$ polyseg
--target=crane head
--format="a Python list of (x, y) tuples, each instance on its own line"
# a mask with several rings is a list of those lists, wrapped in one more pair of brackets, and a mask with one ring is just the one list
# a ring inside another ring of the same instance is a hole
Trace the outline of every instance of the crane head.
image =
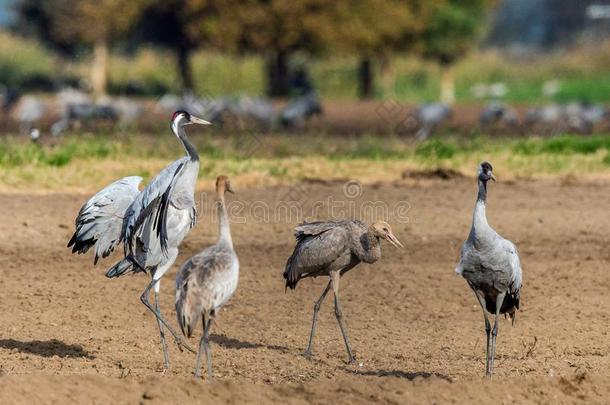
[(480, 164), (478, 171), (478, 176), (480, 180), (486, 182), (490, 180), (495, 181), (497, 180), (493, 174), (493, 168), (491, 164), (487, 161), (485, 161)]
[(221, 175), (217, 177), (216, 184), (216, 192), (219, 194), (224, 194), (224, 192), (228, 192), (232, 193), (234, 192), (231, 186), (231, 185), (230, 181), (228, 177), (224, 175)]
[(211, 123), (207, 121), (192, 115), (186, 111), (182, 110), (177, 110), (172, 116), (171, 122), (172, 128), (176, 134), (177, 133), (177, 129), (184, 126), (194, 124), (206, 125), (210, 125)]
[(401, 242), (397, 239), (395, 235), (394, 235), (390, 226), (387, 222), (383, 221), (377, 221), (372, 226), (374, 234), (379, 238), (385, 239), (394, 246), (398, 248), (402, 248), (403, 246)]

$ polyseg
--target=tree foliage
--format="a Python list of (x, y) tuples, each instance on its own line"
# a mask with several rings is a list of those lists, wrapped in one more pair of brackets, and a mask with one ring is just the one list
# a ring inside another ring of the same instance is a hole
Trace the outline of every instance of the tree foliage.
[[(356, 55), (360, 60), (360, 76), (362, 81), (370, 81), (363, 87), (370, 93), (374, 61), (389, 60), (389, 56), (398, 52), (414, 52), (448, 66), (464, 55), (473, 45), (479, 34), (491, 0), (229, 0), (20, 0), (19, 9), (22, 21), (28, 22), (36, 34), (48, 44), (65, 53), (74, 50), (76, 46), (95, 46), (98, 50), (101, 42), (107, 47), (133, 33), (132, 40), (137, 43), (148, 42), (174, 50), (185, 90), (192, 90), (193, 82), (190, 66), (190, 55), (198, 48), (209, 48), (232, 54), (257, 53), (265, 58), (270, 95), (287, 95), (289, 58), (297, 51), (325, 57), (339, 54)], [(93, 52), (98, 61), (105, 59), (103, 52)]]
[(471, 49), (482, 30), (486, 15), (489, 10), (490, 0), (443, 0), (430, 3), (429, 18), (427, 19), (425, 28), (421, 33), (419, 49), (425, 57), (435, 60), (443, 65), (451, 65)]
[(47, 0), (47, 11), (52, 17), (53, 22), (49, 31), (52, 36), (61, 40), (91, 44), (101, 40), (109, 42), (122, 38), (133, 26), (147, 4), (149, 0), (81, 0), (77, 1), (67, 0)]

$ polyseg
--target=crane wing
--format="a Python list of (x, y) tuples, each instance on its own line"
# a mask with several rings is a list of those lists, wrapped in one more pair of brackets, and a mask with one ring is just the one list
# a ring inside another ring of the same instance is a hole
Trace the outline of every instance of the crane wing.
[(516, 308), (519, 309), (520, 296), (520, 292), (522, 283), (522, 271), (520, 261), (517, 250), (513, 243), (507, 240), (506, 241), (506, 250), (508, 258), (509, 267), (511, 268), (512, 272), (511, 282), (509, 286), (509, 292), (513, 298), (516, 302)]
[(95, 246), (95, 252), (94, 265), (100, 257), (107, 257), (124, 238), (124, 222), (130, 206), (140, 193), (138, 187), (143, 178), (137, 176), (130, 176), (119, 180), (111, 184), (97, 193), (82, 206), (75, 221), (76, 230), (69, 242), (67, 247), (72, 247), (72, 253), (86, 253), (91, 247)]
[(296, 228), (297, 244), (291, 256), (288, 260), (285, 268), (284, 275), (287, 287), (294, 288), (299, 279), (308, 274), (324, 268), (332, 263), (342, 254), (346, 251), (348, 240), (346, 229), (335, 222), (322, 223), (302, 224)]
[(315, 236), (323, 233), (334, 228), (340, 227), (342, 223), (341, 221), (318, 221), (314, 222), (305, 222), (298, 225), (295, 229), (295, 238), (299, 241), (308, 237), (309, 236)]
[(133, 252), (137, 242), (138, 249), (147, 252), (153, 251), (152, 247), (160, 246), (163, 254), (167, 255), (168, 238), (167, 227), (167, 215), (170, 204), (178, 209), (190, 209), (194, 218), (194, 211), (195, 203), (193, 197), (179, 186), (179, 181), (190, 158), (186, 157), (174, 162), (161, 171), (150, 183), (133, 204), (133, 215), (130, 216), (126, 231), (126, 239), (128, 243), (126, 247), (126, 252)]
[(519, 308), (519, 304), (522, 274), (519, 256), (515, 245), (510, 241), (498, 235), (498, 240), (496, 246), (493, 250), (480, 255), (481, 267), (492, 270), (495, 274), (495, 278), (494, 283), (499, 291), (508, 291), (510, 297), (517, 309)]

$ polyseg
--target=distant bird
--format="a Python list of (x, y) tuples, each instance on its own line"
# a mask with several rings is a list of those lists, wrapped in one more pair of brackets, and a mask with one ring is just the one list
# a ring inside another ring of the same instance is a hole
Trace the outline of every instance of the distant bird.
[(383, 221), (378, 221), (369, 226), (359, 220), (344, 220), (342, 221), (327, 221), (303, 223), (295, 228), (296, 246), (291, 256), (288, 260), (283, 275), (286, 281), (286, 287), (294, 289), (300, 279), (308, 277), (329, 276), (330, 280), (322, 294), (315, 304), (314, 308), (312, 326), (308, 346), (305, 352), (306, 357), (312, 357), (312, 345), (317, 323), (317, 314), (324, 299), (332, 286), (335, 300), (335, 315), (341, 331), (348, 354), (348, 363), (353, 363), (355, 359), (349, 343), (339, 301), (339, 281), (341, 276), (353, 268), (361, 262), (374, 263), (381, 257), (380, 240), (384, 239), (396, 247), (403, 247), (394, 235), (389, 224)]
[(38, 96), (28, 95), (21, 98), (13, 112), (15, 118), (19, 121), (21, 133), (29, 135), (32, 128), (34, 128), (39, 122), (47, 111), (47, 108), (45, 104)]
[(120, 97), (120, 98), (112, 100), (112, 104), (117, 113), (119, 128), (126, 129), (136, 123), (141, 116), (143, 112), (143, 108), (135, 101), (131, 99), (124, 97)]
[(241, 118), (248, 120), (262, 129), (270, 129), (272, 126), (276, 115), (273, 106), (269, 100), (261, 97), (251, 97), (246, 96), (239, 98), (233, 107), (234, 114)]
[(303, 95), (294, 98), (289, 103), (279, 114), (280, 121), (283, 126), (289, 128), (297, 128), (303, 126), (306, 120), (315, 115), (319, 115), (323, 113), (323, 109), (316, 91), (311, 91)]
[[(107, 271), (106, 276), (110, 278), (117, 277), (130, 272), (150, 272), (153, 279), (141, 295), (141, 301), (157, 318), (164, 355), (164, 368), (169, 368), (169, 360), (163, 327), (170, 331), (179, 347), (192, 350), (167, 322), (161, 314), (159, 307), (160, 278), (170, 269), (178, 254), (178, 247), (187, 233), (195, 225), (197, 216), (194, 197), (194, 191), (199, 169), (199, 157), (194, 147), (187, 138), (185, 127), (191, 124), (210, 124), (206, 121), (195, 117), (184, 111), (178, 111), (173, 114), (171, 128), (174, 134), (184, 146), (187, 156), (180, 158), (166, 167), (140, 192), (137, 187), (143, 178), (136, 176), (126, 177), (111, 184), (99, 192), (83, 205), (75, 221), (76, 230), (68, 244), (73, 253), (84, 253), (95, 246), (94, 265), (100, 257), (106, 257), (122, 242), (124, 247), (124, 258)], [(149, 302), (149, 293), (154, 287), (155, 308)]]
[[(474, 211), (472, 226), (468, 238), (462, 246), (460, 261), (455, 270), (459, 274), (463, 276), (475, 294), (483, 310), (487, 338), (486, 361), (486, 376), (492, 377), (498, 329), (498, 319), (500, 314), (508, 314), (514, 323), (516, 312), (519, 308), (522, 277), (520, 261), (515, 245), (495, 232), (488, 224), (486, 214), (487, 183), (490, 179), (496, 181), (492, 173), (493, 169), (489, 162), (481, 162), (478, 172), (478, 196)], [(495, 315), (495, 322), (492, 330), (487, 312)]]
[(486, 127), (503, 123), (510, 126), (517, 126), (519, 122), (516, 111), (511, 107), (499, 102), (490, 102), (482, 111), (479, 119), (481, 126)]
[(36, 142), (38, 142), (40, 138), (40, 130), (36, 128), (32, 128), (30, 131), (30, 137), (31, 141)]
[(448, 105), (441, 103), (426, 103), (417, 108), (417, 119), (420, 125), (420, 129), (416, 132), (416, 138), (422, 140), (427, 139), (435, 129), (451, 116), (451, 109)]
[(224, 306), (236, 290), (239, 277), (239, 262), (233, 247), (229, 221), (225, 201), (225, 192), (233, 192), (228, 177), (220, 176), (216, 180), (217, 212), (219, 224), (219, 233), (217, 243), (188, 259), (181, 267), (176, 277), (176, 298), (175, 302), (178, 322), (184, 335), (190, 338), (200, 318), (202, 322), (203, 332), (196, 357), (195, 376), (200, 378), (200, 358), (202, 349), (206, 354), (208, 378), (212, 379), (211, 355), (209, 345), (209, 332), (213, 321), (218, 314), (219, 309)]

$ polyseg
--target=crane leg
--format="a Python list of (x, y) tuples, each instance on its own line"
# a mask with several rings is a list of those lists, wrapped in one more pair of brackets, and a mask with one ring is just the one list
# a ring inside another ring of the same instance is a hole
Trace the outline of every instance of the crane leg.
[[(158, 325), (160, 336), (160, 340), (162, 347), (164, 359), (164, 371), (169, 369), (170, 365), (169, 357), (168, 348), (163, 327), (163, 325), (159, 319), (156, 320)], [(159, 298), (160, 280), (155, 284), (154, 290), (155, 310), (160, 313), (160, 302)]]
[(501, 293), (496, 299), (496, 311), (494, 325), (491, 334), (492, 338), (492, 342), (491, 346), (492, 348), (490, 362), (490, 370), (489, 377), (491, 377), (493, 373), (494, 362), (496, 349), (496, 339), (498, 332), (499, 328), (498, 321), (500, 316), (500, 312), (502, 304), (507, 293)]
[(331, 272), (331, 284), (333, 289), (335, 302), (335, 315), (341, 331), (343, 338), (348, 354), (348, 363), (351, 364), (355, 363), (355, 358), (352, 351), (348, 338), (345, 325), (344, 324), (339, 299), (339, 288), (340, 272)]
[(195, 353), (194, 349), (188, 345), (181, 336), (178, 335), (164, 318), (161, 313), (152, 306), (149, 301), (149, 295), (150, 291), (155, 285), (159, 280), (157, 279), (153, 279), (143, 292), (140, 298), (141, 302), (153, 313), (158, 321), (162, 323), (165, 328), (171, 333), (174, 338), (176, 343), (181, 351), (184, 348), (193, 353)]
[(203, 334), (200, 340), (199, 347), (196, 358), (195, 377), (198, 378), (201, 376), (200, 368), (201, 364), (201, 352), (203, 351), (206, 356), (208, 379), (210, 382), (212, 379), (212, 373), (211, 354), (209, 346), (209, 331), (213, 321), (213, 320), (210, 316), (207, 321), (204, 315), (202, 318), (203, 330)]
[(208, 377), (211, 382), (212, 379), (212, 370), (211, 353), (209, 343), (209, 332), (212, 325), (213, 319), (214, 318), (210, 318), (207, 323), (207, 325), (204, 331), (205, 345), (204, 347), (206, 356), (207, 366)]
[(484, 297), (480, 296), (477, 292), (473, 290), (478, 301), (481, 306), (483, 312), (485, 324), (486, 338), (486, 355), (485, 360), (486, 368), (485, 373), (486, 377), (491, 377), (490, 366), (491, 341), (491, 327), (489, 319), (486, 310), (485, 304)]
[(313, 341), (315, 334), (317, 322), (317, 316), (320, 309), (321, 305), (325, 298), (331, 288), (331, 282), (330, 280), (325, 289), (319, 299), (315, 302), (313, 310), (313, 316), (312, 325), (307, 348), (304, 353), (305, 357), (310, 358), (313, 356), (312, 349)]

